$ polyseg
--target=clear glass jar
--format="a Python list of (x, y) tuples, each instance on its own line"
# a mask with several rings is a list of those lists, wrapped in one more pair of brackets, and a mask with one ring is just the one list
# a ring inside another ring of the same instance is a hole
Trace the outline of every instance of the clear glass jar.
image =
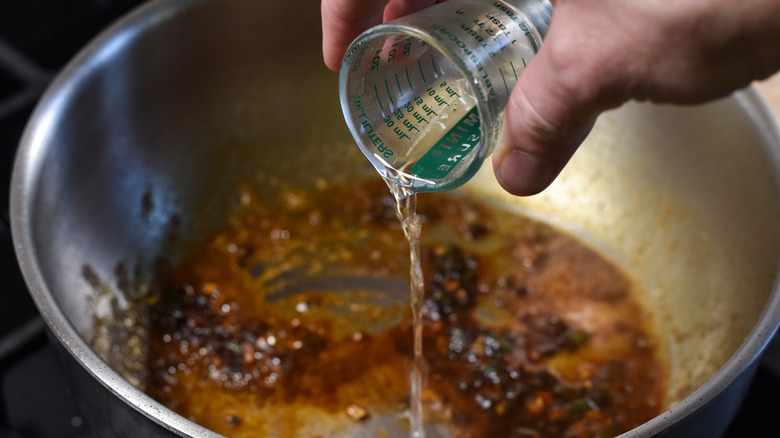
[(552, 6), (548, 0), (523, 0), (501, 1), (449, 0), (413, 14), (369, 29), (354, 41), (344, 57), (339, 78), (340, 100), (347, 124), (359, 147), (384, 178), (400, 185), (412, 193), (449, 190), (459, 186), (471, 178), (494, 148), (509, 95), (520, 74), (538, 50), (547, 31), (552, 14)]

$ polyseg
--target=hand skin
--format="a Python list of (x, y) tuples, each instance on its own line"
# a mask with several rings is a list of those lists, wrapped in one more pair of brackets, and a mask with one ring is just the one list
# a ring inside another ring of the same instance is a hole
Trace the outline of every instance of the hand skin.
[[(499, 183), (510, 193), (522, 196), (533, 195), (543, 190), (554, 180), (589, 133), (599, 114), (631, 100), (679, 104), (699, 104), (722, 97), (780, 70), (780, 0), (557, 0), (550, 28), (541, 48), (521, 76), (510, 96), (493, 159), (494, 170)], [(429, 6), (436, 2), (426, 0), (322, 0), (323, 36), (323, 54), (326, 65), (334, 71), (338, 70), (347, 47), (356, 36), (370, 27)]]

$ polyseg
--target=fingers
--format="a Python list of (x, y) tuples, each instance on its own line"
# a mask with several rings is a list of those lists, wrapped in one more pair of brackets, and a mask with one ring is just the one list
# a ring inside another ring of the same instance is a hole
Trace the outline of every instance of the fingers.
[(540, 192), (551, 184), (589, 133), (601, 112), (619, 105), (628, 99), (630, 87), (622, 81), (623, 73), (616, 77), (608, 72), (626, 71), (609, 63), (614, 62), (607, 54), (608, 46), (594, 29), (605, 29), (601, 24), (582, 19), (582, 14), (570, 13), (564, 8), (560, 8), (553, 19), (547, 38), (541, 49), (523, 72), (511, 93), (493, 158), (493, 166), (498, 182), (509, 193), (520, 196), (529, 196)]
[(322, 0), (321, 8), (323, 39), (323, 55), (325, 63), (331, 70), (338, 71), (345, 52), (350, 43), (363, 31), (382, 22), (384, 8), (390, 0)]
[[(632, 99), (663, 103), (694, 104), (721, 97), (780, 67), (780, 52), (775, 48), (780, 32), (779, 19), (765, 17), (780, 17), (780, 2), (753, 2), (739, 9), (725, 0), (706, 2), (680, 1), (671, 9), (665, 2), (609, 0), (557, 0), (554, 17), (542, 47), (520, 77), (510, 97), (493, 158), (494, 171), (499, 182), (508, 192), (517, 195), (532, 195), (544, 190), (557, 176), (590, 131), (598, 114)], [(772, 50), (766, 42), (772, 40)]]
[(592, 128), (595, 118), (590, 112), (575, 114), (568, 108), (566, 99), (556, 97), (536, 86), (547, 82), (527, 80), (528, 87), (521, 87), (520, 82), (514, 89), (507, 106), (501, 131), (493, 158), (493, 165), (498, 182), (509, 193), (520, 196), (529, 196), (540, 192), (549, 186), (558, 175)]
[(436, 0), (322, 0), (321, 7), (323, 39), (323, 55), (325, 63), (331, 70), (338, 71), (347, 48), (358, 35), (369, 28), (387, 21), (395, 19), (434, 4)]
[(565, 92), (567, 88), (556, 80), (556, 70), (546, 58), (548, 53), (540, 51), (521, 76), (512, 92), (504, 114), (504, 118), (493, 159), (494, 172), (500, 185), (509, 193), (520, 196), (532, 195), (542, 191), (554, 180), (591, 130), (597, 114), (592, 103), (575, 93)]
[(434, 5), (437, 1), (433, 0), (391, 0), (385, 10), (384, 21), (391, 21), (409, 14), (413, 13), (430, 6)]

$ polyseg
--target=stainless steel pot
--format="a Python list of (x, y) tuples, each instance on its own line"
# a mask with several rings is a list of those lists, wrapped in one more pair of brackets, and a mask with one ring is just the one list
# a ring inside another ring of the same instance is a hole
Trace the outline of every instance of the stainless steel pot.
[[(336, 76), (321, 64), (318, 1), (294, 5), (246, 0), (152, 1), (122, 20), (85, 48), (53, 83), (35, 111), (24, 134), (12, 181), (12, 227), (19, 260), (35, 301), (61, 347), (63, 367), (80, 408), (97, 435), (106, 437), (216, 436), (172, 412), (139, 391), (98, 356), (85, 340), (93, 337), (93, 321), (105, 308), (96, 305), (94, 277), (100, 279), (100, 289), (121, 299), (123, 291), (117, 265), (150, 276), (155, 255), (170, 244), (171, 229), (188, 240), (179, 242), (179, 249), (220, 224), (229, 189), (238, 181), (253, 183), (260, 192), (266, 189), (258, 173), (304, 189), (320, 178), (347, 181), (374, 172), (351, 141), (338, 110)], [(631, 104), (603, 116), (590, 138), (552, 188), (533, 198), (512, 198), (501, 191), (486, 168), (464, 190), (502, 202), (573, 233), (614, 259), (645, 286), (647, 304), (657, 317), (670, 350), (671, 373), (665, 413), (623, 436), (717, 437), (724, 430), (747, 389), (759, 355), (780, 322), (780, 226), (780, 134), (776, 123), (752, 89), (695, 109)]]

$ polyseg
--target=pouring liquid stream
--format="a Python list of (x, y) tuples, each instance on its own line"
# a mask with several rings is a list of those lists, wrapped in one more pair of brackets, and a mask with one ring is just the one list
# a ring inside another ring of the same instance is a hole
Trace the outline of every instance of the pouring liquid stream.
[[(435, 32), (428, 40), (396, 29), (365, 38), (348, 51), (341, 74), (342, 105), (358, 145), (382, 176), (395, 199), (397, 214), (410, 247), (411, 306), (413, 321), (414, 357), (410, 380), (410, 438), (424, 438), (422, 398), (426, 373), (422, 350), (422, 313), (424, 290), (419, 243), (422, 222), (416, 212), (416, 193), (452, 189), (468, 180), (492, 147), (489, 139), (496, 124), (492, 118), (482, 120), (486, 114), (500, 119), (508, 94), (529, 60), (534, 56), (540, 42), (531, 35), (532, 25), (520, 11), (501, 3), (445, 2), (421, 12), (407, 25)], [(464, 67), (480, 74), (481, 82), (463, 72)], [(495, 114), (478, 110), (479, 102), (484, 102)], [(482, 84), (483, 95), (473, 88), (478, 83)], [(452, 51), (441, 52), (447, 45)], [(449, 36), (439, 38), (446, 31)]]
[(390, 180), (386, 181), (395, 200), (396, 213), (400, 221), (405, 235), (409, 243), (410, 253), (410, 303), (413, 321), (414, 351), (412, 369), (410, 375), (410, 397), (409, 404), (410, 438), (424, 438), (423, 419), (422, 392), (424, 387), (425, 361), (422, 353), (423, 349), (422, 328), (423, 330), (422, 311), (424, 296), (424, 284), (420, 258), (420, 250), (421, 220), (416, 211), (416, 194)]

